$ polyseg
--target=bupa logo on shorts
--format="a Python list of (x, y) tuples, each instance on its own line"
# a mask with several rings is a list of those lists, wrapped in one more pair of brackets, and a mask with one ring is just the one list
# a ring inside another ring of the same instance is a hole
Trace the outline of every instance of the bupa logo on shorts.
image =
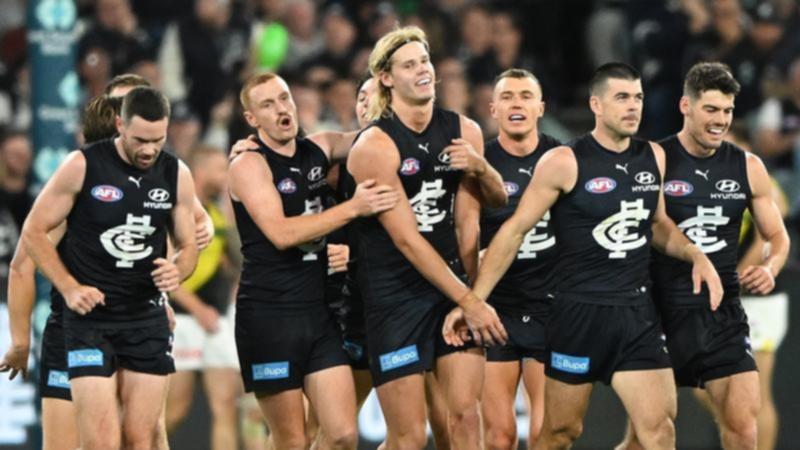
[(92, 188), (91, 195), (95, 198), (103, 202), (115, 202), (121, 200), (123, 197), (123, 192), (118, 188), (114, 186), (110, 185), (99, 185)]
[(715, 184), (716, 190), (727, 193), (731, 193), (739, 191), (740, 187), (739, 183), (733, 180), (729, 179), (724, 179), (719, 181)]
[(48, 376), (47, 385), (53, 387), (66, 389), (70, 389), (70, 384), (67, 372), (63, 371), (49, 370)]
[(598, 177), (590, 180), (586, 182), (585, 187), (586, 191), (595, 194), (604, 194), (613, 191), (617, 185), (616, 181), (610, 178), (606, 177)]
[(416, 345), (412, 345), (392, 352), (380, 355), (380, 361), (381, 371), (384, 372), (412, 364), (419, 361), (419, 356)]
[(289, 361), (281, 361), (283, 362), (256, 364), (252, 365), (252, 370), (253, 380), (257, 381), (264, 380), (269, 380), (284, 379), (289, 377)]
[(97, 349), (82, 349), (78, 350), (75, 350), (68, 352), (68, 368), (82, 367), (103, 366), (103, 354), (101, 350)]
[(295, 182), (290, 178), (285, 178), (278, 183), (277, 187), (280, 192), (286, 194), (291, 194), (297, 192), (297, 186)]
[(400, 172), (403, 175), (408, 176), (413, 175), (419, 172), (420, 168), (420, 163), (417, 159), (413, 158), (407, 158), (402, 162)]
[(515, 194), (519, 191), (519, 185), (513, 182), (509, 181), (505, 181), (504, 183), (504, 187), (507, 194), (507, 195), (511, 196)]
[(692, 193), (694, 188), (692, 184), (688, 182), (680, 180), (668, 180), (664, 185), (664, 194), (675, 197), (681, 197), (686, 196)]
[(590, 357), (582, 357), (574, 356), (552, 352), (551, 355), (551, 364), (552, 368), (565, 372), (576, 374), (585, 374), (589, 372), (590, 362)]

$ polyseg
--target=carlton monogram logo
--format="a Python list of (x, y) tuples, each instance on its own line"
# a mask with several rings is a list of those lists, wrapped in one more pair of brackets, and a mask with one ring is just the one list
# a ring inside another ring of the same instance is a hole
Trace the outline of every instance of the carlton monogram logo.
[[(555, 245), (555, 237), (547, 234), (546, 229), (548, 226), (551, 212), (547, 211), (540, 221), (525, 236), (517, 255), (517, 259), (536, 259), (537, 253), (552, 247)], [(545, 232), (538, 234), (540, 228), (545, 230)]]
[(697, 215), (681, 222), (678, 226), (685, 234), (702, 252), (707, 254), (716, 252), (726, 247), (727, 242), (717, 236), (710, 235), (710, 233), (715, 232), (719, 226), (723, 226), (729, 224), (730, 218), (723, 216), (723, 210), (722, 206), (712, 207), (697, 206)]
[(627, 255), (627, 251), (634, 250), (647, 244), (647, 239), (636, 231), (639, 227), (641, 222), (649, 217), (650, 211), (644, 208), (644, 200), (640, 199), (630, 202), (620, 201), (620, 211), (605, 219), (593, 229), (593, 236), (598, 244), (610, 251), (609, 259), (624, 259)]
[(117, 258), (116, 267), (121, 268), (132, 268), (135, 261), (141, 260), (149, 256), (153, 251), (152, 246), (146, 245), (143, 241), (155, 232), (156, 228), (150, 225), (151, 221), (151, 216), (147, 215), (141, 216), (136, 216), (129, 213), (125, 224), (117, 226), (108, 230), (101, 234), (100, 240), (105, 250), (115, 258)]
[(152, 201), (157, 202), (164, 202), (168, 200), (170, 196), (169, 192), (167, 190), (160, 188), (155, 188), (148, 191), (148, 196)]
[(442, 180), (438, 179), (434, 181), (423, 181), (422, 185), (419, 191), (410, 201), (411, 205), (416, 217), (419, 232), (428, 232), (433, 231), (433, 226), (443, 220), (446, 215), (446, 211), (441, 211), (436, 207), (437, 200), (446, 194), (446, 190), (442, 188)]
[(739, 183), (733, 180), (729, 179), (725, 179), (718, 181), (715, 185), (716, 189), (722, 192), (731, 193), (739, 191), (740, 187)]
[[(326, 245), (326, 240), (324, 236), (320, 238), (300, 245), (297, 247), (306, 254), (303, 257), (303, 261), (316, 261), (318, 258), (317, 252), (321, 251)], [(305, 200), (305, 208), (302, 215), (309, 215), (318, 214), (323, 211), (323, 207), (321, 197), (316, 197), (312, 200)]]

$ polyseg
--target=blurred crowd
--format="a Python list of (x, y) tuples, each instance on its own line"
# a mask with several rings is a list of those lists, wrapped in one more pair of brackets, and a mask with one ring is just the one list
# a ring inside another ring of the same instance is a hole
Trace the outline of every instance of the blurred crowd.
[[(795, 0), (535, 0), (506, 1), (432, 0), (361, 1), (349, 0), (77, 0), (80, 35), (75, 66), (80, 80), (82, 105), (101, 93), (109, 80), (119, 73), (136, 73), (163, 91), (173, 103), (167, 148), (189, 162), (194, 152), (226, 151), (234, 141), (249, 134), (237, 96), (243, 80), (255, 70), (277, 71), (288, 81), (298, 108), (300, 126), (307, 132), (356, 129), (356, 81), (366, 72), (368, 56), (375, 41), (398, 24), (417, 24), (427, 32), (437, 76), (437, 101), (441, 106), (467, 115), (480, 123), (487, 139), (496, 134), (489, 107), (494, 76), (510, 67), (530, 69), (541, 81), (547, 108), (540, 130), (565, 140), (589, 130), (593, 120), (587, 105), (587, 84), (594, 67), (609, 61), (627, 61), (642, 71), (646, 105), (640, 135), (655, 140), (679, 131), (682, 119), (678, 109), (684, 75), (694, 62), (717, 59), (728, 64), (743, 87), (736, 101), (736, 131), (761, 155), (793, 204), (800, 196), (800, 183), (794, 173), (800, 168), (800, 3)], [(19, 229), (32, 201), (28, 188), (33, 150), (27, 132), (31, 124), (29, 69), (26, 53), (25, 0), (3, 0), (0, 18), (0, 130), (0, 235), (0, 263), (14, 248)], [(213, 197), (224, 200), (223, 186), (215, 186)], [(6, 288), (0, 285), (0, 299), (5, 302)], [(214, 166), (224, 173), (225, 163)]]

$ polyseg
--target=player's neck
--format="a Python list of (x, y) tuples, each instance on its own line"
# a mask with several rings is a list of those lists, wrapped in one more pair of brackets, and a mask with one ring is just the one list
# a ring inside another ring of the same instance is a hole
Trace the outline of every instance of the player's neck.
[(27, 185), (26, 176), (18, 176), (14, 174), (6, 174), (6, 176), (1, 179), (0, 184), (5, 191), (14, 193), (24, 191)]
[(296, 151), (296, 138), (293, 138), (285, 142), (280, 142), (272, 138), (260, 128), (258, 134), (259, 139), (273, 151), (279, 154), (290, 158), (294, 156)]
[(690, 132), (684, 127), (677, 135), (679, 141), (685, 150), (692, 156), (698, 158), (707, 158), (712, 156), (716, 153), (716, 148), (705, 148), (691, 136)]
[(533, 129), (527, 134), (518, 138), (509, 135), (501, 130), (498, 136), (498, 141), (503, 149), (507, 152), (515, 156), (527, 156), (535, 151), (539, 143), (539, 138), (537, 130)]
[(127, 152), (124, 149), (122, 142), (122, 136), (117, 136), (113, 141), (118, 155), (125, 163), (131, 166), (135, 167), (133, 163), (128, 156)]
[(594, 130), (590, 133), (600, 145), (609, 150), (614, 152), (621, 153), (628, 149), (631, 140), (630, 136), (621, 136), (609, 131), (601, 126), (596, 126)]
[(408, 128), (418, 133), (422, 132), (428, 127), (433, 115), (433, 101), (417, 105), (412, 105), (402, 101), (394, 101), (392, 104), (392, 110), (399, 120)]

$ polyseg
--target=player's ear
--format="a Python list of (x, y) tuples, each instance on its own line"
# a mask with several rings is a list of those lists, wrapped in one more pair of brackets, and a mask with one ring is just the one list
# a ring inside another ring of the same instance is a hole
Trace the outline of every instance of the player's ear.
[(589, 104), (590, 108), (595, 115), (601, 115), (602, 113), (602, 107), (601, 102), (599, 97), (595, 95), (591, 95), (589, 99)]
[(679, 107), (680, 111), (683, 115), (687, 115), (691, 107), (691, 99), (687, 96), (683, 95), (685, 96), (682, 96), (679, 102)]

